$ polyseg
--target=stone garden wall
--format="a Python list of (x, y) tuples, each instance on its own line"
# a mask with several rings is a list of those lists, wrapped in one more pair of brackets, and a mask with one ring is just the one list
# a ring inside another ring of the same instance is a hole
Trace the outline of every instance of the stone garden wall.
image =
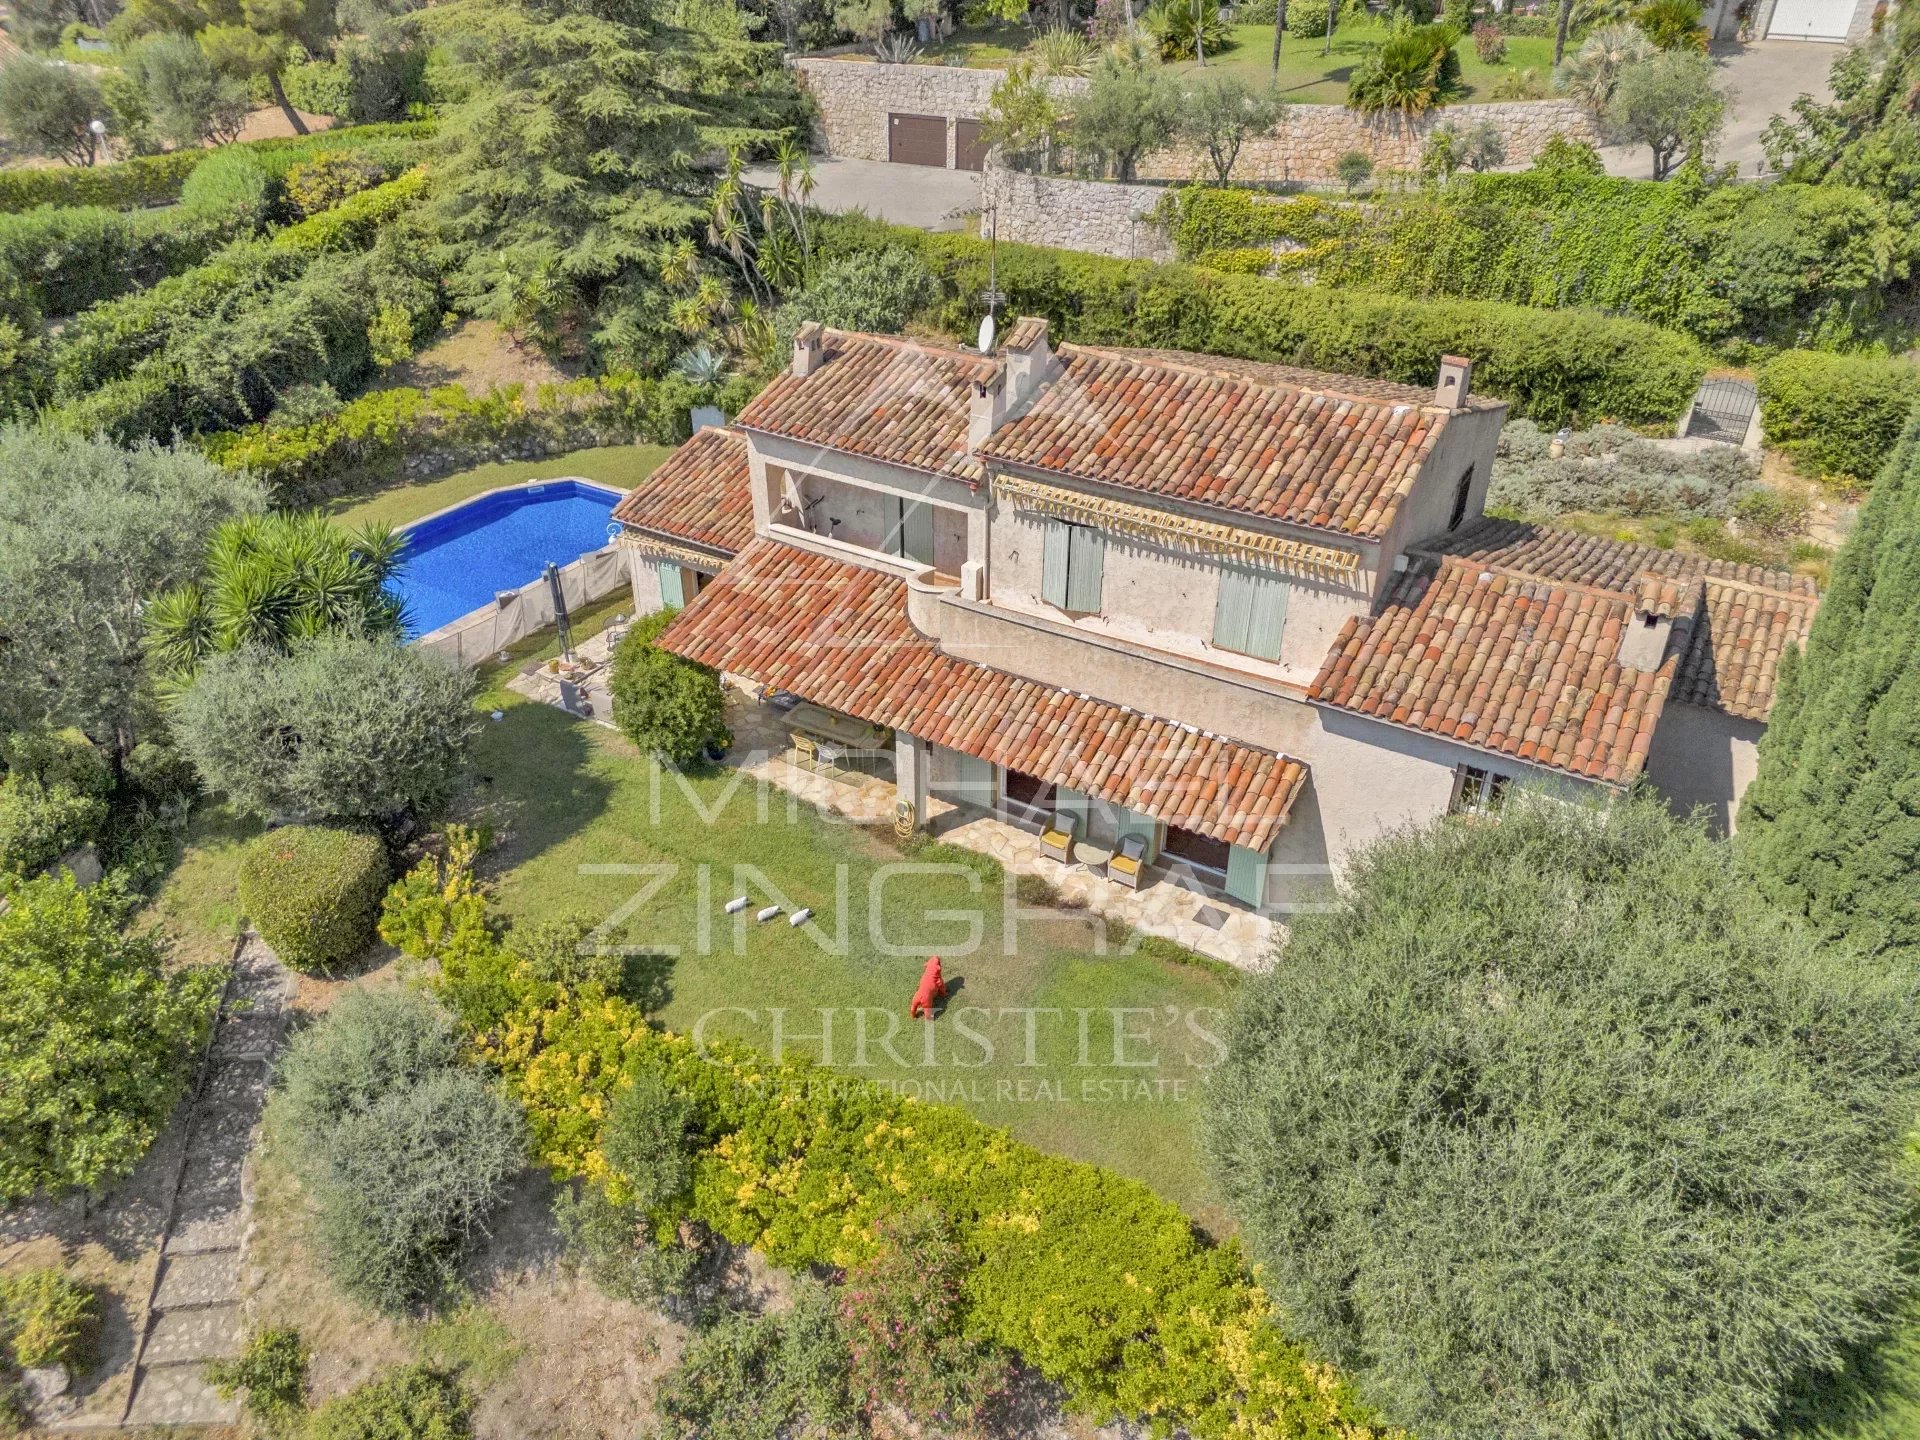
[(1004, 166), (997, 153), (989, 157), (984, 173), (981, 203), (982, 233), (1017, 243), (1052, 246), (1123, 259), (1172, 260), (1175, 252), (1164, 226), (1151, 218), (1168, 187), (1036, 176)]
[[(1598, 133), (1592, 117), (1571, 100), (1452, 105), (1413, 121), (1377, 120), (1339, 106), (1311, 104), (1290, 105), (1272, 134), (1247, 142), (1232, 173), (1238, 180), (1318, 183), (1334, 179), (1339, 156), (1356, 149), (1369, 154), (1378, 169), (1415, 169), (1428, 134), (1441, 123), (1463, 130), (1488, 121), (1500, 132), (1510, 165), (1528, 164), (1554, 134), (1597, 143)], [(807, 56), (792, 63), (819, 109), (818, 140), (831, 155), (879, 161), (887, 160), (889, 112), (944, 116), (949, 119), (949, 165), (953, 157), (952, 119), (982, 117), (1002, 71), (917, 64), (893, 65), (861, 60)], [(1140, 168), (1143, 178), (1186, 179), (1198, 172), (1198, 156), (1173, 149), (1146, 157)], [(1063, 95), (1085, 91), (1088, 81), (1057, 78), (1054, 90)]]

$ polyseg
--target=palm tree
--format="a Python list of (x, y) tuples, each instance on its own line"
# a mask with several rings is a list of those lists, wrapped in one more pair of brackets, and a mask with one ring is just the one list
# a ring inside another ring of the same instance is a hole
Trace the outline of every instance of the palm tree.
[(144, 618), (148, 657), (175, 686), (188, 682), (206, 656), (254, 645), (285, 652), (299, 641), (340, 629), (398, 637), (406, 630), (403, 604), (384, 588), (398, 567), (406, 537), (388, 527), (367, 526), (354, 532), (335, 525), (319, 512), (296, 515), (277, 513), (246, 516), (223, 525), (210, 543), (203, 576), (160, 595), (148, 605)]
[(1597, 115), (1605, 110), (1622, 71), (1631, 65), (1650, 59), (1657, 52), (1654, 44), (1635, 24), (1613, 24), (1596, 29), (1557, 73), (1555, 78), (1563, 92)]

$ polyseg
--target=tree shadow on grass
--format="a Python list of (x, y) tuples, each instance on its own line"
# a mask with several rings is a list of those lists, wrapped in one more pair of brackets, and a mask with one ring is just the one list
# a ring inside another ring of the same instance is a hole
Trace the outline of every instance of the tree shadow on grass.
[(1844, 1437), (1848, 1440), (1893, 1440), (1915, 1434), (1920, 1425), (1920, 1308), (1910, 1304), (1884, 1337), (1849, 1350), (1841, 1370), (1803, 1383), (1786, 1400), (1778, 1433), (1786, 1440), (1812, 1440), (1816, 1437)]
[(530, 701), (506, 705), (499, 721), (487, 722), (473, 749), (474, 782), (467, 821), (492, 828), (496, 844), (484, 862), (495, 873), (520, 865), (588, 828), (606, 809), (613, 787), (587, 769), (595, 750), (590, 723), (577, 720), (558, 708)]

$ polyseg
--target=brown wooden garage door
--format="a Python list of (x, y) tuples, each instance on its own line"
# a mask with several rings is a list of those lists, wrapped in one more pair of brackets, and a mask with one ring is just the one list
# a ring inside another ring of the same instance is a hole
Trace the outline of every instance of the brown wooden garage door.
[(982, 171), (989, 146), (982, 136), (982, 126), (980, 121), (971, 119), (956, 119), (955, 124), (955, 138), (956, 168), (973, 171)]
[(913, 164), (945, 168), (947, 164), (947, 124), (944, 117), (891, 113), (889, 117), (889, 160), (894, 163)]

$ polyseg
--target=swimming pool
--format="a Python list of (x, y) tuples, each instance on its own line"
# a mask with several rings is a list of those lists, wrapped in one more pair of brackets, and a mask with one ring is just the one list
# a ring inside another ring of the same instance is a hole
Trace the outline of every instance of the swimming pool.
[(548, 562), (563, 566), (608, 544), (612, 510), (621, 497), (620, 492), (578, 480), (561, 480), (490, 493), (404, 528), (407, 541), (398, 572), (389, 586), (407, 605), (409, 636), (422, 636), (494, 601), (497, 592), (519, 588), (539, 578)]

